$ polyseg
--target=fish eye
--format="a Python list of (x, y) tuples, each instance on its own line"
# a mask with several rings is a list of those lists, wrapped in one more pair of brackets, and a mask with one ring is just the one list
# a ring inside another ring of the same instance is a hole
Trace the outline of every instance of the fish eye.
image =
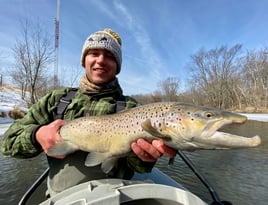
[(211, 112), (206, 112), (205, 115), (205, 117), (210, 118), (214, 116), (215, 115)]

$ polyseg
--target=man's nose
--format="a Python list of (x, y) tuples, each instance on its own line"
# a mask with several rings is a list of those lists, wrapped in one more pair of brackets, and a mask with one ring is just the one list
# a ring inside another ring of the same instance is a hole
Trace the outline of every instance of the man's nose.
[(104, 62), (105, 58), (106, 57), (102, 54), (100, 54), (97, 58), (97, 62)]

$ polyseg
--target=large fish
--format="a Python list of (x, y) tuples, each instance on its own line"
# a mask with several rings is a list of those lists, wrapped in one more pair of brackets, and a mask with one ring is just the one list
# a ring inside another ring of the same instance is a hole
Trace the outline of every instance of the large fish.
[(258, 146), (261, 142), (260, 136), (255, 136), (250, 138), (217, 131), (221, 128), (230, 124), (239, 124), (244, 123), (247, 119), (245, 116), (217, 109), (197, 106), (185, 103), (169, 102), (164, 103), (158, 103), (148, 104), (114, 114), (98, 116), (82, 117), (74, 120), (61, 127), (60, 132), (63, 141), (56, 143), (54, 147), (48, 151), (48, 155), (65, 155), (78, 150), (82, 150), (90, 153), (86, 161), (86, 166), (93, 166), (103, 162), (106, 159), (122, 156), (128, 154), (131, 150), (130, 146), (132, 142), (141, 137), (150, 140), (154, 138), (159, 138), (163, 140), (165, 144), (177, 150), (215, 149), (242, 148)]

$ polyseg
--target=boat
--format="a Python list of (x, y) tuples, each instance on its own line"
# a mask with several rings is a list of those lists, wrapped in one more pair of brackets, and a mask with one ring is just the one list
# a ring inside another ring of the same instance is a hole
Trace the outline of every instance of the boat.
[[(196, 195), (188, 190), (182, 185), (177, 182), (161, 171), (157, 168), (153, 168), (151, 173), (147, 173), (143, 174), (135, 173), (131, 180), (116, 179), (112, 178), (108, 179), (93, 180), (75, 186), (61, 192), (39, 203), (39, 205), (95, 205), (99, 204), (104, 205), (118, 205), (122, 204), (127, 205), (134, 205), (138, 204), (151, 205), (195, 205), (209, 205)], [(207, 187), (212, 197), (213, 201), (210, 205), (232, 205), (232, 203), (225, 201), (221, 201), (215, 190), (205, 177), (201, 175), (192, 163), (184, 153), (178, 150), (178, 154), (206, 187)], [(19, 205), (27, 205), (27, 201), (35, 191), (46, 178), (49, 170), (49, 167), (35, 182), (20, 200)]]
[(121, 204), (128, 205), (142, 204), (149, 205), (157, 204), (162, 205), (173, 205), (178, 204), (185, 205), (189, 205), (193, 204), (198, 205), (207, 205), (204, 201), (175, 182), (158, 169), (154, 168), (150, 176), (154, 178), (155, 176), (162, 180), (162, 183), (171, 183), (170, 185), (157, 183), (148, 178), (145, 180), (137, 178), (132, 180), (110, 179), (95, 180), (84, 183), (68, 189), (54, 196), (39, 205), (50, 205), (54, 204), (61, 205), (91, 205), (95, 204), (110, 205), (117, 205)]

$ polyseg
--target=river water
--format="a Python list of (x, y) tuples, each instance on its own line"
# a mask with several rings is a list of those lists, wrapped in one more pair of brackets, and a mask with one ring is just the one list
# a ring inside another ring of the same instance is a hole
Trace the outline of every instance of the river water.
[[(234, 205), (268, 205), (268, 122), (253, 121), (249, 120), (246, 124), (238, 127), (229, 128), (228, 132), (250, 137), (259, 134), (262, 138), (262, 145), (257, 148), (233, 150), (201, 150), (193, 152), (184, 152), (194, 164), (200, 173), (207, 179), (217, 192), (221, 200), (230, 201)], [(0, 153), (0, 204), (14, 205), (18, 203), (21, 197), (31, 185), (43, 172), (47, 167), (46, 159), (44, 155), (29, 159), (18, 159), (3, 157)], [(167, 166), (168, 159), (164, 157), (157, 162), (157, 167), (208, 203), (212, 202), (211, 196), (205, 187), (181, 159), (177, 156), (173, 166)]]

